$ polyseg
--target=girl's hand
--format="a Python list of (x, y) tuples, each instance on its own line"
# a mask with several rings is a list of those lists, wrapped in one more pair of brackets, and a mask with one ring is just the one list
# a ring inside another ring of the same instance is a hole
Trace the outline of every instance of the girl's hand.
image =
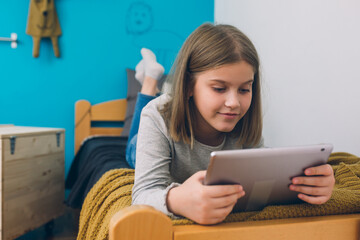
[(168, 192), (167, 199), (167, 204), (169, 211), (170, 211), (177, 215), (181, 215), (190, 219), (200, 224), (215, 224), (223, 221), (232, 210), (238, 199), (239, 198), (245, 195), (242, 186), (238, 185), (211, 185), (213, 186), (202, 185), (207, 171), (199, 171), (186, 180), (183, 184), (178, 187), (173, 188)]
[(331, 197), (335, 181), (333, 170), (329, 164), (325, 164), (320, 166), (308, 168), (304, 172), (306, 176), (296, 177), (292, 179), (292, 183), (289, 187), (290, 190), (299, 192), (298, 197), (304, 201), (313, 204), (322, 204), (328, 201)]

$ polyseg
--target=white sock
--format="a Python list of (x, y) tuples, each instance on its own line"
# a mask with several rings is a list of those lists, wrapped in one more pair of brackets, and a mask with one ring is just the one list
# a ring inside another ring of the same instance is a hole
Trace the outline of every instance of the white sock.
[(141, 49), (141, 54), (143, 58), (145, 67), (145, 75), (157, 80), (160, 80), (163, 75), (164, 71), (164, 67), (156, 61), (156, 57), (154, 53), (151, 50), (144, 48)]
[(140, 83), (141, 84), (143, 83), (145, 76), (145, 70), (144, 61), (143, 59), (136, 65), (135, 70), (135, 77)]

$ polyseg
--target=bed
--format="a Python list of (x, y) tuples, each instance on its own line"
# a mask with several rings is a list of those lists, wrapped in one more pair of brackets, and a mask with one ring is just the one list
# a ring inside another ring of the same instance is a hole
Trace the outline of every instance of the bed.
[[(360, 196), (358, 192), (358, 185), (351, 201), (345, 205), (351, 205), (351, 209), (345, 210), (339, 207), (327, 216), (318, 216), (250, 221), (226, 222), (211, 226), (203, 226), (189, 222), (184, 224), (175, 221), (152, 207), (140, 205), (130, 206), (131, 198), (131, 184), (128, 190), (126, 207), (121, 207), (110, 215), (101, 219), (92, 230), (88, 227), (89, 222), (84, 220), (88, 217), (88, 221), (95, 216), (105, 216), (102, 211), (103, 203), (99, 204), (94, 201), (101, 195), (97, 193), (87, 197), (88, 201), (94, 202), (99, 206), (83, 208), (80, 220), (80, 229), (86, 229), (79, 233), (78, 239), (88, 239), (133, 240), (137, 239), (160, 240), (190, 240), (215, 239), (219, 240), (246, 239), (342, 239), (360, 239)], [(82, 142), (92, 136), (120, 136), (123, 130), (121, 126), (112, 127), (95, 126), (92, 122), (123, 122), (126, 118), (128, 99), (120, 99), (92, 105), (86, 100), (76, 101), (75, 110), (75, 155), (79, 150)], [(101, 236), (90, 235), (90, 229), (93, 233), (106, 232)], [(127, 170), (126, 174), (133, 174), (132, 170)], [(359, 182), (357, 174), (355, 181)], [(112, 212), (105, 210), (106, 214)]]

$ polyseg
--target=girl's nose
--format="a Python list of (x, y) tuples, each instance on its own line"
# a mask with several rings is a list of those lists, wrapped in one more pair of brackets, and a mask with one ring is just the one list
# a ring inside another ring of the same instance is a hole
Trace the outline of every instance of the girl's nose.
[(237, 93), (229, 93), (226, 98), (225, 105), (227, 107), (232, 108), (232, 109), (240, 106), (240, 104), (239, 97)]

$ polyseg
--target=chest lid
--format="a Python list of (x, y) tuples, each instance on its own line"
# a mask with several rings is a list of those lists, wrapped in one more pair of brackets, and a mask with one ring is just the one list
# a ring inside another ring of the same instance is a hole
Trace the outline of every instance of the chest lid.
[[(15, 157), (15, 150), (20, 153), (24, 156), (29, 156), (33, 154), (47, 154), (64, 150), (64, 129), (58, 128), (31, 127), (27, 127), (10, 125), (0, 125), (0, 144), (0, 151), (3, 146), (5, 154), (14, 155)], [(17, 150), (21, 150), (20, 152)]]
[(65, 129), (58, 128), (54, 128), (34, 127), (14, 126), (12, 125), (5, 125), (1, 126), (0, 124), (0, 138), (4, 139), (6, 138), (10, 138), (15, 136), (18, 137), (22, 137), (36, 135), (42, 135), (52, 133), (57, 133), (65, 131), (63, 130)]

